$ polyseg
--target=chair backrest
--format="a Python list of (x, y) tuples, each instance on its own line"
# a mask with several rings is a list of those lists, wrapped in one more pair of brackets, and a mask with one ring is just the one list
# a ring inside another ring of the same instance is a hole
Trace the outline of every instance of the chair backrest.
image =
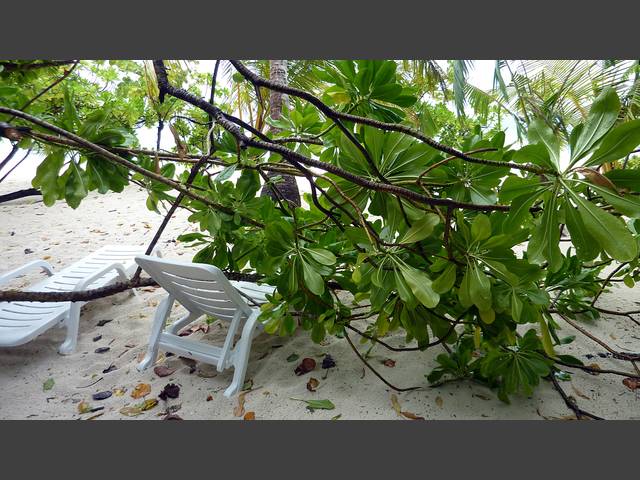
[(214, 266), (206, 264), (181, 262), (163, 259), (153, 256), (141, 255), (135, 257), (135, 261), (161, 286), (174, 298), (189, 311), (200, 312), (225, 320), (232, 320), (238, 310), (247, 317), (253, 311), (231, 284), (222, 271)]

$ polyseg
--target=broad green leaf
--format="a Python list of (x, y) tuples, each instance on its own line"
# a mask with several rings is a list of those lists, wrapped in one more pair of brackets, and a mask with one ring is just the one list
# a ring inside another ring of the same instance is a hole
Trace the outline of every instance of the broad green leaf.
[(550, 356), (553, 357), (556, 355), (551, 338), (548, 326), (543, 316), (541, 314), (539, 321), (542, 343), (544, 351)]
[(434, 280), (432, 284), (432, 288), (435, 292), (439, 294), (443, 294), (450, 290), (453, 286), (455, 282), (456, 278), (456, 265), (450, 262), (440, 275)]
[(575, 246), (578, 257), (586, 261), (592, 260), (598, 256), (600, 249), (596, 241), (587, 230), (577, 210), (572, 206), (567, 198), (564, 204), (564, 210), (566, 225), (570, 233), (572, 244)]
[(513, 319), (516, 323), (520, 323), (521, 316), (523, 309), (524, 305), (522, 301), (517, 294), (514, 289), (511, 296), (511, 314)]
[(543, 167), (551, 169), (555, 169), (556, 167), (552, 162), (548, 150), (544, 145), (538, 144), (531, 144), (523, 147), (514, 153), (512, 160), (517, 163), (531, 163)]
[(531, 192), (526, 193), (514, 199), (511, 203), (509, 213), (505, 222), (503, 231), (508, 232), (521, 227), (533, 204), (540, 196), (543, 192), (543, 190), (537, 189)]
[(398, 243), (408, 244), (418, 242), (424, 239), (432, 233), (433, 229), (440, 221), (440, 217), (433, 213), (428, 213), (421, 219), (413, 223), (412, 227), (402, 236)]
[(607, 172), (604, 175), (615, 184), (618, 188), (640, 193), (640, 170), (632, 169), (615, 169)]
[(622, 196), (609, 189), (595, 185), (589, 185), (593, 190), (602, 196), (604, 200), (612, 206), (619, 212), (632, 218), (640, 218), (640, 200), (631, 194), (629, 194)]
[(607, 87), (598, 96), (592, 105), (589, 113), (581, 131), (576, 141), (575, 147), (571, 154), (571, 163), (574, 163), (585, 155), (597, 141), (601, 139), (611, 128), (614, 124), (618, 116), (620, 109), (620, 101), (616, 92), (612, 87)]
[(440, 297), (437, 293), (433, 291), (431, 279), (424, 273), (414, 268), (407, 265), (402, 265), (400, 268), (402, 274), (406, 282), (417, 299), (424, 305), (429, 308), (433, 308), (439, 303)]
[(529, 242), (527, 249), (528, 257), (530, 261), (537, 264), (542, 264), (544, 259), (548, 261), (550, 271), (554, 272), (560, 269), (563, 261), (561, 252), (559, 246), (560, 236), (557, 205), (557, 198), (553, 193), (549, 193), (545, 202), (543, 213), (539, 224), (536, 228)]
[(491, 284), (490, 280), (480, 267), (474, 264), (472, 264), (469, 269), (469, 296), (472, 302), (477, 306), (480, 311), (488, 312), (491, 308), (492, 303)]
[(309, 253), (314, 260), (323, 265), (330, 266), (336, 264), (336, 258), (333, 253), (325, 249), (317, 248), (306, 248), (305, 251)]
[(310, 291), (314, 294), (319, 296), (323, 294), (325, 289), (323, 277), (317, 273), (312, 266), (303, 260), (302, 261), (303, 275), (305, 284)]
[(472, 306), (473, 302), (470, 295), (471, 273), (471, 268), (467, 268), (467, 269), (463, 277), (462, 281), (458, 290), (458, 297), (462, 306), (468, 308)]
[(237, 189), (240, 191), (240, 198), (246, 201), (253, 198), (260, 188), (259, 174), (254, 170), (244, 168), (236, 184)]
[(228, 179), (232, 176), (236, 169), (237, 164), (233, 164), (228, 166), (223, 169), (214, 179), (214, 181), (221, 182), (222, 182)]
[(584, 166), (594, 166), (609, 162), (612, 162), (623, 158), (635, 149), (640, 143), (640, 119), (636, 119), (617, 126), (604, 136), (599, 146), (590, 158), (585, 162)]
[(544, 145), (549, 153), (551, 164), (554, 170), (560, 170), (560, 164), (559, 155), (560, 149), (560, 145), (558, 140), (549, 126), (541, 119), (537, 118), (530, 123), (528, 131), (528, 138), (531, 143)]
[(394, 277), (396, 289), (402, 301), (409, 304), (414, 303), (414, 297), (410, 288), (404, 279), (401, 272), (394, 270)]
[(577, 204), (580, 215), (587, 230), (609, 256), (621, 262), (631, 261), (638, 256), (638, 247), (636, 242), (631, 233), (623, 222), (619, 219), (594, 205), (573, 192), (569, 191), (573, 199)]
[(479, 242), (488, 238), (491, 236), (491, 223), (488, 217), (484, 214), (480, 213), (474, 219), (471, 225), (471, 234), (473, 242)]
[(486, 324), (490, 324), (494, 322), (495, 320), (495, 311), (491, 308), (490, 308), (486, 310), (479, 310), (479, 314), (482, 321)]
[(65, 199), (68, 205), (74, 209), (80, 205), (82, 199), (86, 197), (88, 193), (85, 181), (85, 174), (79, 167), (76, 161), (72, 160), (69, 166), (69, 175), (67, 178), (65, 186)]
[(61, 195), (58, 183), (59, 172), (64, 163), (64, 155), (61, 150), (57, 150), (45, 158), (41, 164), (37, 167), (36, 174), (32, 181), (32, 186), (40, 189), (43, 196), (43, 203), (47, 206), (52, 206)]
[(306, 403), (309, 409), (320, 409), (331, 410), (335, 409), (335, 405), (331, 401), (327, 399), (321, 400), (308, 400), (293, 398), (290, 399), (294, 400), (299, 401)]

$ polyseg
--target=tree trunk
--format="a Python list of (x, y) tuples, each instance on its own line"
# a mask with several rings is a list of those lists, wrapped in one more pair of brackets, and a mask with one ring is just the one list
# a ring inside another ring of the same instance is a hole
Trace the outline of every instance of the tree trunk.
[[(299, 207), (301, 204), (300, 195), (296, 179), (294, 176), (272, 172), (265, 173), (269, 179), (278, 176), (282, 176), (282, 181), (277, 182), (275, 186), (280, 194), (291, 204)], [(279, 92), (270, 91), (269, 104), (269, 111), (271, 119), (277, 119), (281, 118), (283, 109), (287, 108), (287, 96)], [(270, 68), (270, 80), (285, 85), (288, 83), (287, 76), (287, 60), (270, 60), (269, 64)], [(265, 185), (261, 192), (261, 196), (268, 196), (277, 201), (278, 195), (272, 187)], [(278, 129), (272, 126), (270, 130), (273, 133), (277, 133)]]

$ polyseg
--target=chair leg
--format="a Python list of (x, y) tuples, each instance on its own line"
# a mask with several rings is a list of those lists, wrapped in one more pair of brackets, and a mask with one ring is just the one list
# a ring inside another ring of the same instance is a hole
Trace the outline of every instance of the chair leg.
[(74, 352), (76, 348), (79, 328), (79, 323), (80, 311), (82, 306), (82, 302), (72, 302), (71, 305), (68, 316), (64, 324), (66, 328), (66, 340), (60, 345), (58, 352), (63, 355), (68, 355)]
[(224, 392), (224, 397), (230, 397), (238, 392), (243, 386), (249, 358), (254, 331), (258, 325), (258, 311), (248, 318), (244, 326), (241, 337), (234, 350), (233, 356), (234, 374), (232, 382), (228, 388)]
[(138, 371), (143, 371), (154, 363), (157, 357), (159, 346), (160, 336), (163, 330), (167, 320), (170, 314), (174, 299), (169, 295), (160, 303), (156, 311), (155, 315), (146, 356), (144, 358), (137, 367)]

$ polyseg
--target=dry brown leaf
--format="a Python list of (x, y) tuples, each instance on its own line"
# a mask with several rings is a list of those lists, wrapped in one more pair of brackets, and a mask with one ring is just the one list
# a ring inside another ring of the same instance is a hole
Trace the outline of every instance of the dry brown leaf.
[(154, 373), (159, 377), (165, 377), (173, 374), (177, 370), (174, 368), (170, 368), (166, 366), (162, 365), (161, 365), (154, 367)]
[(149, 410), (153, 408), (158, 404), (158, 400), (156, 399), (146, 399), (140, 406), (141, 411), (144, 411)]
[(622, 380), (622, 382), (626, 387), (633, 391), (634, 391), (640, 387), (640, 379), (629, 377), (626, 378)]
[(391, 397), (391, 401), (393, 408), (396, 412), (398, 415), (402, 415), (401, 408), (401, 406), (396, 395), (392, 393)]
[(575, 170), (584, 175), (590, 183), (612, 190), (616, 193), (620, 193), (615, 185), (608, 178), (597, 171), (591, 168), (582, 167)]
[(397, 362), (391, 359), (387, 359), (383, 361), (383, 363), (386, 367), (390, 367), (391, 368), (395, 367), (396, 363)]
[(246, 413), (243, 418), (245, 419), (243, 420), (255, 420), (255, 412), (251, 411), (247, 412)]
[(213, 400), (213, 396), (212, 395), (208, 395), (206, 399), (207, 403), (208, 401), (212, 401)]
[(81, 414), (87, 413), (91, 411), (92, 407), (91, 406), (88, 402), (84, 401), (81, 401), (78, 405), (78, 412)]
[(238, 405), (235, 407), (233, 412), (234, 416), (239, 417), (243, 416), (245, 412), (244, 408), (245, 400), (245, 396), (246, 392), (243, 392), (239, 394), (238, 399)]
[(311, 377), (307, 383), (306, 386), (307, 390), (314, 393), (319, 385), (319, 381), (315, 378)]
[(124, 395), (126, 393), (127, 389), (124, 387), (120, 388), (115, 388), (113, 391), (113, 392), (115, 396), (120, 397)]
[(301, 363), (297, 366), (294, 372), (297, 376), (303, 375), (315, 369), (316, 367), (316, 362), (314, 359), (310, 358), (304, 358)]
[(138, 399), (150, 394), (151, 390), (151, 384), (139, 383), (134, 389), (131, 393), (131, 397), (135, 399)]
[(443, 399), (439, 396), (437, 396), (435, 400), (436, 405), (441, 408), (443, 407)]
[(136, 405), (132, 405), (134, 406), (128, 406), (122, 407), (119, 411), (122, 415), (131, 416), (137, 416), (142, 414), (142, 411), (140, 407)]
[(478, 398), (479, 398), (486, 401), (492, 400), (490, 399), (492, 398), (485, 395), (479, 393), (475, 393), (471, 395)]
[(425, 420), (425, 418), (410, 412), (402, 411), (401, 414), (405, 417), (412, 420)]
[[(597, 363), (593, 363), (586, 366), (588, 367), (595, 370), (601, 370), (601, 368)], [(595, 375), (599, 375), (599, 373), (597, 372), (589, 372), (590, 374)]]

